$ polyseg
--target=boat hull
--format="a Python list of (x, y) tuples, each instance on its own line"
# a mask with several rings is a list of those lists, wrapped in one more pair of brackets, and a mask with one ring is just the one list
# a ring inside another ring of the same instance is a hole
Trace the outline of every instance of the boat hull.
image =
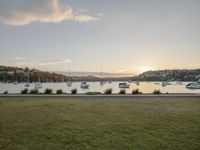
[(89, 84), (86, 83), (88, 82), (83, 82), (82, 84), (81, 82), (80, 88), (84, 89), (88, 89), (89, 88)]
[(130, 84), (124, 83), (119, 83), (118, 87), (121, 88), (129, 88), (130, 86)]
[(71, 83), (70, 81), (66, 83), (68, 87), (71, 87), (72, 85), (72, 81)]
[(119, 86), (119, 88), (129, 88), (131, 86), (129, 85), (127, 86)]
[(80, 88), (84, 89), (88, 89), (89, 87), (88, 83), (87, 85), (81, 85)]
[(186, 86), (187, 89), (200, 89), (200, 82), (196, 83), (190, 83), (187, 85)]

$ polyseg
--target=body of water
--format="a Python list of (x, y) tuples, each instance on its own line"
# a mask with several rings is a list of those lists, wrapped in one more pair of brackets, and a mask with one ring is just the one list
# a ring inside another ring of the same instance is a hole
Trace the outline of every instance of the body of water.
[[(102, 85), (101, 86), (99, 82), (88, 82), (89, 86), (89, 89), (81, 89), (80, 86), (81, 82), (73, 82), (72, 86), (70, 87), (67, 86), (66, 83), (42, 83), (42, 88), (38, 90), (43, 93), (45, 89), (48, 88), (52, 89), (54, 93), (55, 93), (57, 89), (61, 89), (64, 91), (62, 92), (71, 93), (71, 90), (75, 88), (78, 90), (78, 93), (95, 92), (101, 92), (103, 93), (106, 89), (111, 88), (113, 89), (113, 93), (117, 93), (121, 90), (118, 87), (119, 82), (105, 83), (107, 84)], [(134, 89), (139, 89), (141, 92), (146, 93), (152, 93), (155, 89), (159, 89), (162, 93), (200, 93), (200, 89), (195, 90), (187, 89), (185, 86), (189, 83), (187, 82), (183, 82), (181, 85), (176, 83), (177, 82), (171, 82), (171, 85), (168, 85), (164, 87), (162, 87), (162, 85), (157, 82), (140, 82), (139, 86), (138, 84), (137, 86), (134, 82), (132, 83), (128, 83), (130, 84), (130, 88), (128, 89), (126, 89), (126, 93), (132, 93), (130, 92)], [(0, 93), (5, 93), (3, 92), (8, 91), (8, 93), (20, 93), (22, 89), (26, 88), (24, 83), (17, 84), (15, 85), (11, 83), (10, 84), (0, 83)], [(34, 83), (32, 83), (28, 89), (30, 89), (28, 90), (34, 89)]]

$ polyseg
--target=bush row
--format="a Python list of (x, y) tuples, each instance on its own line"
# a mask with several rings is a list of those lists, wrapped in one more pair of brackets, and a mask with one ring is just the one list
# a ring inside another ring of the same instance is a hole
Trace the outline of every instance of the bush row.
[[(49, 88), (45, 89), (44, 93), (40, 93), (38, 89), (33, 89), (29, 91), (26, 87), (26, 89), (23, 89), (21, 92), (21, 94), (52, 94), (53, 92), (53, 90), (51, 89), (47, 89)], [(58, 89), (56, 92), (56, 94), (67, 94), (65, 93), (64, 93), (62, 89)], [(77, 89), (72, 89), (71, 92), (71, 94), (77, 94)]]
[[(26, 87), (25, 90), (24, 88), (21, 92), (21, 94), (52, 94), (53, 92), (53, 90), (51, 89), (45, 89), (44, 93), (40, 93), (38, 89), (33, 89), (29, 91)], [(138, 94), (142, 94), (142, 92), (138, 89), (134, 89), (133, 91), (132, 89), (132, 94), (136, 95)], [(101, 92), (88, 92), (84, 94), (88, 95), (98, 95), (102, 94)], [(103, 93), (103, 94), (108, 95), (111, 95), (112, 93), (112, 89), (106, 89)], [(64, 93), (62, 89), (58, 89), (56, 92), (56, 94), (67, 94), (65, 93)], [(153, 92), (153, 94), (162, 94), (160, 90), (156, 90), (156, 88)], [(77, 89), (72, 89), (71, 92), (72, 95), (77, 94)], [(122, 89), (121, 89), (118, 94), (126, 94), (126, 90)], [(8, 94), (8, 91), (6, 91), (2, 94)]]

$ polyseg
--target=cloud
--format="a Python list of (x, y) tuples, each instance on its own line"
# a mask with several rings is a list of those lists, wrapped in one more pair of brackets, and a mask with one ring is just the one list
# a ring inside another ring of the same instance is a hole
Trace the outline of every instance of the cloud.
[(73, 8), (69, 6), (65, 5), (63, 5), (58, 1), (60, 0), (18, 0), (17, 3), (12, 0), (8, 0), (4, 1), (0, 1), (0, 23), (2, 23), (10, 25), (16, 25), (14, 26), (21, 25), (25, 25), (29, 24), (33, 22), (54, 23), (57, 23), (62, 22), (67, 20), (71, 20), (79, 22), (85, 22), (94, 21), (98, 20), (98, 19), (88, 14), (84, 14), (85, 12), (77, 10), (77, 11), (73, 10)]
[(59, 67), (57, 68), (61, 67), (65, 67), (65, 65), (72, 62), (71, 60), (67, 59), (61, 59), (53, 60), (37, 61), (33, 61), (25, 59), (21, 60), (17, 60), (16, 58), (16, 62), (15, 65), (17, 65), (19, 67), (31, 67), (38, 68), (45, 67), (52, 68), (57, 67), (55, 68)]
[(98, 15), (96, 16), (101, 16), (99, 17), (104, 16), (104, 14), (100, 12), (96, 14)]
[(96, 21), (100, 19), (90, 16), (86, 15), (77, 15), (76, 17), (75, 15), (75, 19), (74, 17), (75, 21), (81, 22), (85, 22)]
[(89, 13), (90, 11), (86, 9), (78, 9), (78, 13), (79, 12)]
[(18, 67), (34, 67), (36, 65), (32, 62), (16, 62), (15, 66), (16, 65)]
[(15, 56), (15, 60), (24, 60), (26, 58), (17, 56), (16, 58)]
[(63, 60), (56, 60), (46, 61), (38, 63), (39, 66), (43, 66), (54, 65), (62, 64), (66, 64), (71, 62), (71, 60), (65, 59)]

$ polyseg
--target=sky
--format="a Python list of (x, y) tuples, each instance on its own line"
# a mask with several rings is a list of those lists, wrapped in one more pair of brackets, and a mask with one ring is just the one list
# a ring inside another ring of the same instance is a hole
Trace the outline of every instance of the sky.
[(102, 0), (9, 0), (0, 0), (0, 65), (4, 65), (35, 68), (50, 71), (67, 71), (69, 65), (71, 71), (103, 72), (120, 73), (128, 73), (135, 74), (150, 70), (167, 69), (200, 68), (200, 0)]

